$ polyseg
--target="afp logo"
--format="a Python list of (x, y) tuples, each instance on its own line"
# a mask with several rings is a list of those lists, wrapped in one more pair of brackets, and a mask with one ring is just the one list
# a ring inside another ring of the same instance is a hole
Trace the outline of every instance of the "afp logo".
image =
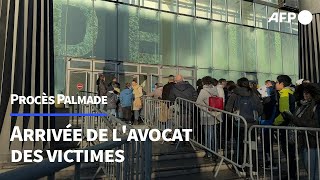
[[(291, 23), (292, 20), (296, 19), (296, 13), (290, 12), (279, 12), (281, 13), (276, 12), (272, 14), (272, 15), (268, 20), (268, 22), (273, 22), (271, 21), (278, 22), (286, 22), (284, 21)], [(313, 18), (311, 12), (306, 10), (302, 10), (298, 15), (298, 20), (301, 24), (306, 25), (307, 25), (311, 22)]]

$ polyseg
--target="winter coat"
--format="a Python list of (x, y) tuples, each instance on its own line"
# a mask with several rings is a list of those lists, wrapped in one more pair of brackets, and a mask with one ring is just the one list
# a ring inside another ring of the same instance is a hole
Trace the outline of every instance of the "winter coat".
[(273, 124), (276, 126), (281, 126), (289, 124), (288, 123), (287, 121), (286, 123), (281, 114), (282, 113), (286, 111), (291, 111), (289, 112), (294, 113), (295, 111), (295, 99), (293, 93), (294, 95), (294, 89), (289, 87), (286, 87), (279, 91), (279, 98), (278, 102), (277, 107), (276, 117)]
[(98, 87), (98, 95), (101, 96), (106, 96), (108, 91), (107, 90), (108, 87), (106, 81), (102, 80), (100, 80), (98, 79), (96, 83), (97, 83)]
[(261, 124), (266, 125), (272, 125), (275, 118), (277, 105), (277, 99), (276, 90), (273, 89), (275, 88), (269, 87), (265, 89), (265, 91), (267, 96), (262, 98), (263, 104), (263, 114), (261, 120)]
[(235, 108), (234, 106), (237, 99), (241, 97), (245, 97), (252, 96), (253, 104), (256, 109), (257, 112), (260, 117), (263, 113), (263, 106), (259, 98), (253, 91), (248, 89), (249, 88), (241, 87), (236, 87), (238, 88), (234, 89), (233, 93), (229, 98), (227, 104), (226, 102), (225, 110), (233, 113)]
[(203, 110), (200, 114), (201, 120), (201, 125), (213, 125), (217, 124), (222, 120), (221, 117), (221, 112), (216, 112), (214, 111), (208, 112), (208, 108), (206, 107), (202, 107), (205, 106), (209, 106), (209, 97), (216, 96), (218, 96), (218, 92), (217, 88), (212, 85), (205, 85), (204, 84), (203, 89), (201, 89), (198, 97), (196, 103), (203, 106), (199, 106), (198, 107)]
[(118, 96), (112, 91), (108, 91), (107, 94), (107, 104), (106, 109), (116, 109), (117, 107)]
[(133, 93), (132, 89), (127, 89), (129, 88), (125, 89), (122, 92), (121, 90), (120, 97), (120, 101), (121, 107), (131, 107), (133, 102)]
[(169, 96), (169, 100), (173, 102), (179, 97), (180, 98), (186, 99), (194, 102), (198, 99), (197, 98), (198, 95), (195, 89), (192, 85), (187, 82), (185, 82), (181, 81), (183, 82), (179, 82), (175, 84), (174, 84), (170, 92)]
[[(292, 122), (295, 125), (299, 127), (306, 127), (319, 128), (320, 126), (320, 104), (317, 104), (313, 101), (310, 102), (302, 101), (301, 105), (297, 110), (295, 113), (295, 116)], [(307, 133), (307, 137), (304, 131), (297, 131), (302, 133), (297, 135), (300, 137), (300, 141), (297, 143), (307, 148), (307, 138), (308, 138), (309, 147), (312, 148), (317, 148), (317, 138), (316, 131), (310, 131)]]
[(218, 97), (224, 98), (223, 99), (224, 104), (225, 102), (225, 96), (224, 89), (222, 85), (218, 84), (216, 87), (218, 92)]
[(162, 100), (169, 100), (169, 98), (170, 92), (172, 88), (175, 83), (173, 82), (169, 82), (168, 84), (164, 85), (162, 92)]
[(157, 88), (152, 92), (147, 95), (148, 96), (150, 97), (154, 97), (156, 99), (161, 99), (162, 97), (163, 87), (159, 87)]
[(133, 106), (133, 110), (140, 110), (142, 107), (142, 98), (143, 94), (142, 87), (139, 85), (135, 85), (137, 86), (133, 86), (133, 93), (134, 97)]

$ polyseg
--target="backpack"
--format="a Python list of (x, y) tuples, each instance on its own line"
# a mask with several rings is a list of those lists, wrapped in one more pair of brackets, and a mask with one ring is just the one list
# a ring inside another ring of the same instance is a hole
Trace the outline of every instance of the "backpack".
[[(223, 98), (216, 96), (212, 95), (209, 91), (205, 90), (210, 94), (210, 96), (208, 100), (208, 105), (213, 108), (222, 110), (224, 109), (223, 102)], [(209, 111), (214, 111), (211, 109), (209, 109)]]
[(238, 96), (235, 102), (234, 109), (234, 113), (235, 113), (243, 117), (248, 123), (252, 123), (257, 121), (258, 117), (256, 109), (253, 101), (253, 97), (251, 96)]

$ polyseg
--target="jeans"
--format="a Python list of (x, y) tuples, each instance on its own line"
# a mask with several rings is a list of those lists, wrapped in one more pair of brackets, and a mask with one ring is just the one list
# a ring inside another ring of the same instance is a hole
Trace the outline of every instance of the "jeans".
[[(216, 152), (217, 149), (219, 149), (219, 145), (217, 144), (220, 142), (216, 141), (216, 136), (217, 138), (218, 136), (217, 131), (218, 129), (213, 125), (205, 125), (203, 126), (205, 137), (205, 146), (212, 150)], [(215, 143), (216, 142), (216, 145)]]
[(132, 110), (131, 106), (127, 107), (122, 107), (123, 117), (126, 121), (130, 122), (131, 120), (132, 115), (131, 108)]
[[(310, 180), (319, 180), (319, 170), (318, 157), (319, 159), (317, 152), (317, 148), (310, 148), (309, 150), (310, 155), (310, 159), (308, 159), (308, 149), (306, 148), (304, 149), (303, 150), (303, 157), (305, 168), (307, 169), (308, 173), (310, 176)], [(309, 165), (310, 162), (310, 167)]]
[(289, 166), (288, 168), (286, 164), (286, 169), (290, 168), (289, 169), (290, 180), (291, 179), (297, 179), (297, 162), (295, 148), (295, 144), (290, 144), (288, 141), (288, 147), (287, 144), (286, 131), (284, 130), (280, 130), (280, 140), (282, 152), (284, 153), (287, 161), (289, 161)]
[(107, 109), (108, 116), (109, 115), (111, 115), (116, 117), (117, 113), (116, 114), (116, 109)]
[(134, 120), (139, 120), (140, 112), (139, 110), (134, 110)]

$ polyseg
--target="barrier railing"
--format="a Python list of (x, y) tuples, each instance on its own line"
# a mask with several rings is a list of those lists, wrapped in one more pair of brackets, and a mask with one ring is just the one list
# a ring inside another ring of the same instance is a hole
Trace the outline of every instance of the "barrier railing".
[(213, 154), (220, 158), (220, 162), (214, 176), (216, 177), (222, 164), (224, 161), (232, 165), (239, 175), (241, 174), (238, 168), (242, 169), (248, 166), (248, 160), (249, 162), (247, 151), (248, 147), (245, 143), (247, 140), (247, 123), (244, 118), (236, 114), (217, 109), (207, 106), (201, 105), (189, 100), (178, 98), (173, 102), (155, 99), (146, 98), (144, 102), (145, 107), (145, 122), (148, 126), (162, 130), (166, 128), (171, 129), (193, 129), (190, 142), (193, 148), (195, 145), (206, 150), (209, 154)]
[(144, 101), (144, 116), (143, 120), (145, 124), (145, 125), (162, 130), (167, 129), (174, 129), (175, 127), (175, 121), (174, 123), (175, 118), (174, 114), (175, 108), (175, 103), (168, 101), (150, 98), (145, 98)]
[[(113, 116), (81, 116), (75, 120), (69, 121), (71, 125), (75, 126), (75, 128), (81, 128), (83, 140), (79, 144), (80, 149), (85, 150), (93, 150), (97, 152), (99, 150), (123, 150), (125, 159), (123, 163), (113, 162), (101, 162), (96, 172), (91, 179), (95, 179), (97, 175), (101, 175), (101, 170), (107, 179), (115, 179), (119, 180), (128, 179), (134, 179), (147, 180), (151, 179), (152, 159), (152, 144), (149, 138), (147, 137), (146, 141), (127, 141), (127, 134), (133, 127), (120, 120)], [(37, 179), (45, 177), (49, 179), (55, 179), (55, 174), (59, 171), (70, 166), (75, 165), (75, 169), (73, 179), (79, 180), (83, 172), (81, 165), (85, 164), (83, 155), (81, 157), (81, 161), (76, 163), (69, 163), (65, 161), (59, 162), (50, 162), (46, 160), (39, 163), (30, 165), (0, 174), (0, 179), (13, 179), (17, 180), (22, 179)], [(87, 129), (93, 129), (97, 130), (102, 129), (108, 129), (108, 137), (109, 141), (105, 142), (101, 142), (97, 140), (93, 142), (87, 139)], [(95, 105), (89, 104), (81, 104), (75, 106), (75, 108), (70, 111), (80, 113), (107, 113)], [(117, 128), (118, 137), (120, 137), (122, 141), (112, 141), (112, 130)], [(68, 159), (76, 161), (76, 153), (69, 153)], [(126, 126), (126, 133), (122, 133), (122, 126)], [(82, 95), (87, 95), (87, 91), (85, 94), (79, 94)], [(91, 156), (89, 151), (88, 156)]]
[(319, 146), (320, 142), (319, 140), (320, 128), (293, 127), (271, 126), (255, 125), (250, 128), (248, 141), (249, 145), (250, 165), (250, 175), (252, 179), (308, 179), (310, 180), (319, 179), (320, 165), (320, 151)]
[[(122, 137), (121, 141), (111, 142), (105, 142), (94, 146), (88, 147), (82, 150), (93, 150), (97, 152), (99, 150), (115, 150), (115, 151), (120, 149), (124, 150), (124, 157), (125, 159), (123, 163), (109, 162), (104, 164), (104, 166), (100, 166), (98, 170), (92, 179), (95, 179), (96, 175), (102, 170), (105, 176), (109, 179), (115, 179), (119, 180), (135, 178), (134, 179), (146, 180), (151, 180), (151, 161), (152, 157), (151, 152), (151, 141), (148, 140), (144, 142), (127, 142), (127, 137)], [(32, 164), (3, 173), (0, 174), (0, 179), (12, 179), (16, 180), (35, 179), (46, 177), (49, 179), (56, 179), (56, 173), (61, 170), (65, 168), (69, 167), (73, 165), (75, 166), (73, 177), (76, 180), (80, 180), (83, 171), (81, 167), (83, 162), (84, 156), (81, 156), (81, 162), (74, 163), (70, 163), (63, 160), (62, 162), (50, 162), (46, 160), (39, 163)], [(77, 157), (75, 152), (68, 154), (68, 159), (76, 162)], [(89, 151), (89, 158), (91, 155)]]

